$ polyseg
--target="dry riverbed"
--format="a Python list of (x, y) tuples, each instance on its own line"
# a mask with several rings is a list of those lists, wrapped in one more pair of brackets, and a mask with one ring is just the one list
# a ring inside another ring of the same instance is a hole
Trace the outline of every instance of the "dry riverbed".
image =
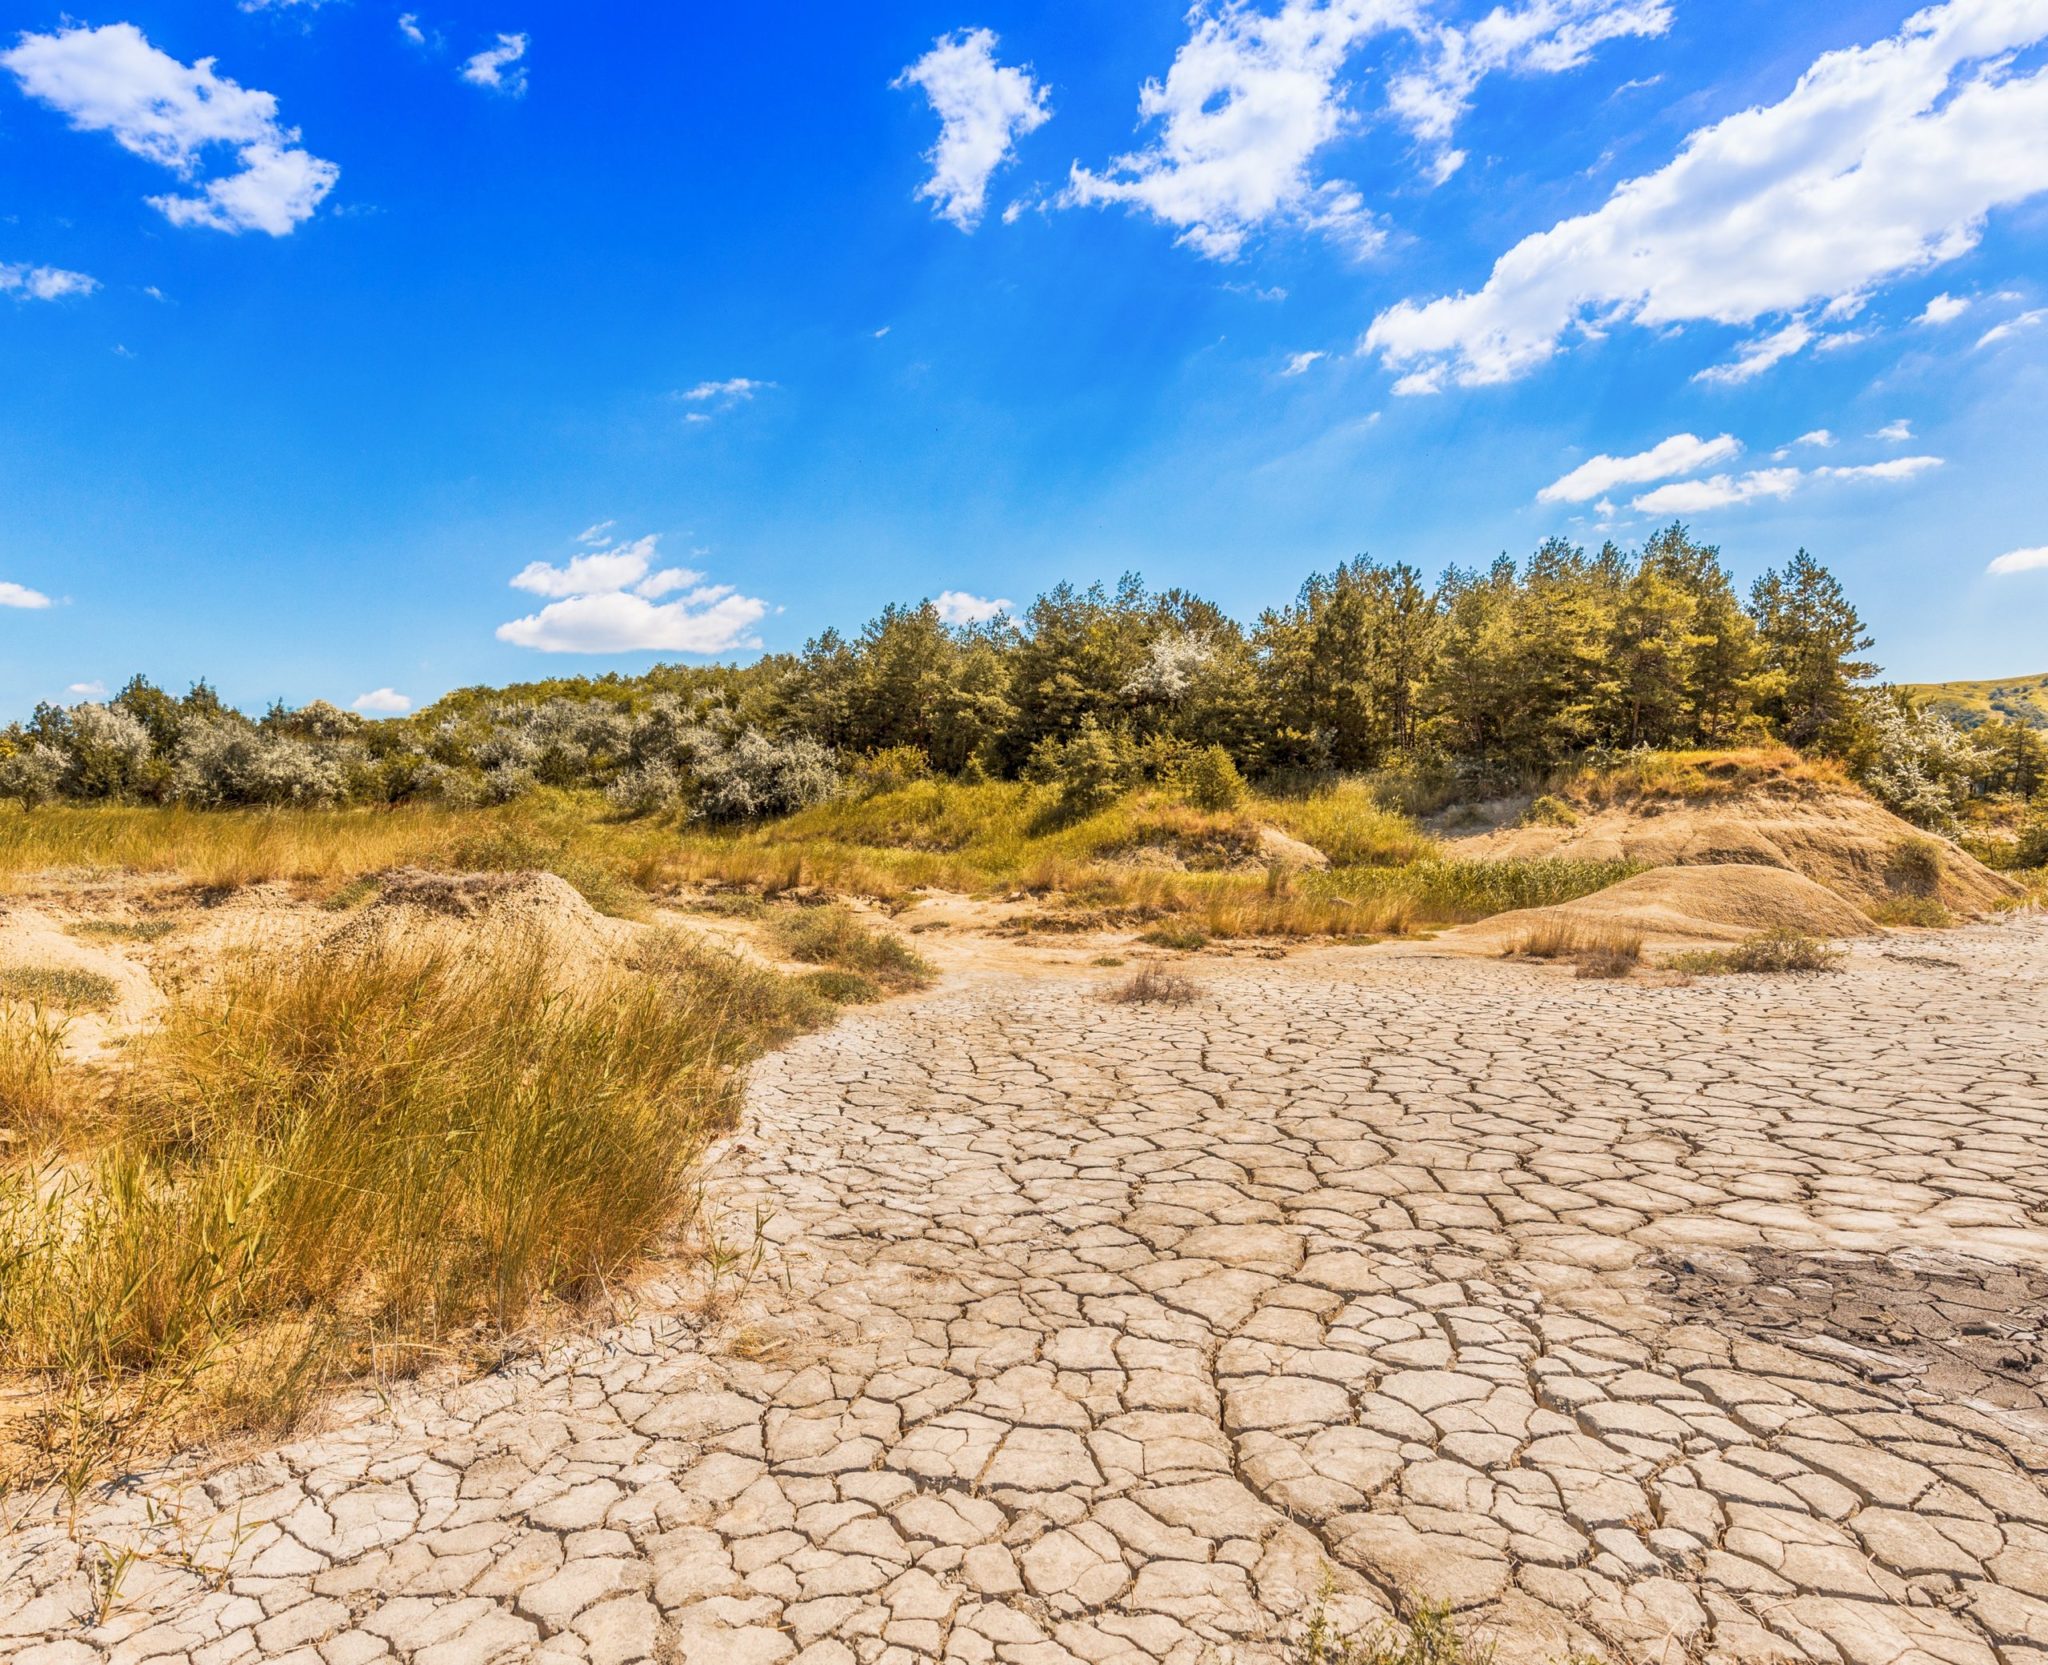
[(710, 1665), (1277, 1661), (1327, 1576), (1346, 1627), (1419, 1601), (1444, 1601), (1506, 1661), (1818, 1660), (1858, 1665), (2039, 1665), (2048, 1659), (2048, 1423), (2039, 1332), (2048, 1280), (2048, 919), (2022, 914), (1995, 925), (1857, 942), (1835, 975), (1608, 983), (1416, 945), (1186, 960), (1192, 1002), (1110, 1004), (1118, 971), (1037, 956), (1027, 976), (978, 946), (925, 995), (857, 1011), (756, 1066), (744, 1122), (709, 1176), (718, 1251), (642, 1291), (640, 1317), (471, 1380), (357, 1394), (284, 1449), (163, 1466), (82, 1509), (13, 1499), (0, 1541), (0, 1655), (27, 1665), (113, 1660), (448, 1665), (521, 1658)]

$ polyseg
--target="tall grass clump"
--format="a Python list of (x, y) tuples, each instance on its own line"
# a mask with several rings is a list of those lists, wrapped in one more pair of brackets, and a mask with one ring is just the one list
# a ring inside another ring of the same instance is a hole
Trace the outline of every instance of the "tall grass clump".
[(318, 1377), (364, 1366), (402, 1372), (449, 1351), (521, 1330), (546, 1302), (574, 1302), (610, 1286), (684, 1214), (698, 1156), (737, 1110), (741, 1066), (771, 1042), (819, 1020), (824, 1004), (775, 975), (660, 938), (634, 964), (567, 983), (545, 938), (510, 935), (478, 953), (382, 941), (355, 951), (233, 963), (211, 991), (173, 1008), (114, 1106), (102, 1156), (11, 1189), (0, 1224), (0, 1364), (36, 1374), (57, 1404), (143, 1402), (169, 1381), (249, 1422), (285, 1420)]
[(0, 1006), (0, 1158), (17, 1146), (42, 1146), (65, 1137), (82, 1098), (76, 1071), (68, 1064), (65, 1053), (66, 1021), (40, 1006)]
[(869, 927), (846, 907), (836, 904), (789, 911), (774, 920), (770, 929), (777, 946), (793, 961), (861, 975), (888, 990), (900, 992), (929, 986), (936, 974), (931, 965), (894, 934)]

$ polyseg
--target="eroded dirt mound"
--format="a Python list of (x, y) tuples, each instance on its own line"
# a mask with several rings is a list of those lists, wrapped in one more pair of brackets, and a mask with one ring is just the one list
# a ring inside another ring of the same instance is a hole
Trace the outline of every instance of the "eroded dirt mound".
[(633, 934), (630, 924), (598, 914), (575, 888), (559, 876), (548, 872), (449, 874), (406, 867), (381, 876), (376, 894), (324, 940), (328, 949), (351, 950), (396, 937), (413, 946), (423, 943), (458, 951), (477, 942), (480, 936), (542, 937), (564, 976), (574, 977), (604, 965), (622, 952)]
[[(1627, 860), (1655, 868), (1730, 865), (1782, 868), (1805, 876), (1866, 907), (1900, 897), (1933, 896), (1957, 912), (1980, 912), (2021, 893), (2017, 885), (1947, 842), (1923, 833), (1861, 794), (1818, 788), (1796, 793), (1756, 792), (1701, 803), (1656, 799), (1586, 811), (1574, 826), (1522, 825), (1453, 839), (1452, 847), (1462, 859), (1566, 857), (1593, 860)], [(1938, 872), (1926, 873), (1911, 852), (1928, 849)]]
[(1660, 867), (1566, 904), (1504, 913), (1449, 934), (1445, 942), (1505, 952), (1546, 925), (1568, 924), (1592, 933), (1640, 933), (1648, 944), (1736, 942), (1768, 930), (1787, 930), (1821, 938), (1868, 936), (1877, 932), (1871, 921), (1841, 896), (1801, 874), (1782, 867), (1739, 864)]
[(1888, 1257), (1847, 1254), (1800, 1254), (1767, 1246), (1735, 1251), (1707, 1250), (1661, 1258), (1659, 1279), (1674, 1317), (1762, 1339), (1842, 1365), (1871, 1380), (1907, 1382), (1946, 1399), (1987, 1401), (2006, 1409), (2048, 1409), (2048, 1273), (1957, 1256), (1908, 1252)]
[(118, 948), (81, 941), (66, 930), (64, 922), (38, 908), (19, 904), (0, 905), (0, 973), (15, 973), (32, 980), (37, 973), (74, 974), (82, 987), (100, 983), (111, 992), (109, 998), (74, 1004), (64, 997), (63, 984), (54, 981), (46, 994), (34, 982), (24, 981), (22, 1003), (40, 1003), (54, 1008), (67, 1021), (70, 1050), (79, 1057), (97, 1056), (112, 1033), (141, 1024), (162, 1005), (162, 996), (147, 971)]

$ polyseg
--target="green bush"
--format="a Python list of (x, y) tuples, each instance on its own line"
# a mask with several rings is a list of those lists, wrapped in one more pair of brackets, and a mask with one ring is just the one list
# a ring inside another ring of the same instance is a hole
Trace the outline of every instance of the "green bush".
[(1026, 779), (1058, 789), (1061, 811), (1072, 818), (1092, 814), (1114, 802), (1131, 786), (1136, 769), (1136, 755), (1127, 735), (1103, 728), (1093, 716), (1086, 716), (1068, 739), (1047, 736), (1034, 746), (1025, 769)]
[(1247, 784), (1228, 751), (1220, 745), (1212, 745), (1195, 752), (1180, 765), (1179, 782), (1182, 795), (1191, 806), (1207, 812), (1222, 812), (1239, 808), (1247, 794)]

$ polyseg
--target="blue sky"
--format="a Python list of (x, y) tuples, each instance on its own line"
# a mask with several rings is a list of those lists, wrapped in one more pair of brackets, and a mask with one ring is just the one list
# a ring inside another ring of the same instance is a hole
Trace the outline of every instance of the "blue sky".
[(1903, 680), (2048, 669), (2048, 481), (2040, 464), (2048, 353), (2048, 0), (1794, 6), (1750, 0), (1254, 0), (1186, 9), (1177, 2), (632, 7), (609, 15), (534, 0), (33, 3), (0, 14), (0, 709), (145, 674), (176, 688), (203, 674), (241, 705), (392, 693), (420, 704), (459, 684), (784, 648), (897, 600), (951, 594), (955, 611), (1130, 571), (1204, 592), (1246, 617), (1359, 551), (1437, 571), (1565, 535), (1630, 543), (1679, 516), (1747, 578), (1804, 545), (1840, 571)]

